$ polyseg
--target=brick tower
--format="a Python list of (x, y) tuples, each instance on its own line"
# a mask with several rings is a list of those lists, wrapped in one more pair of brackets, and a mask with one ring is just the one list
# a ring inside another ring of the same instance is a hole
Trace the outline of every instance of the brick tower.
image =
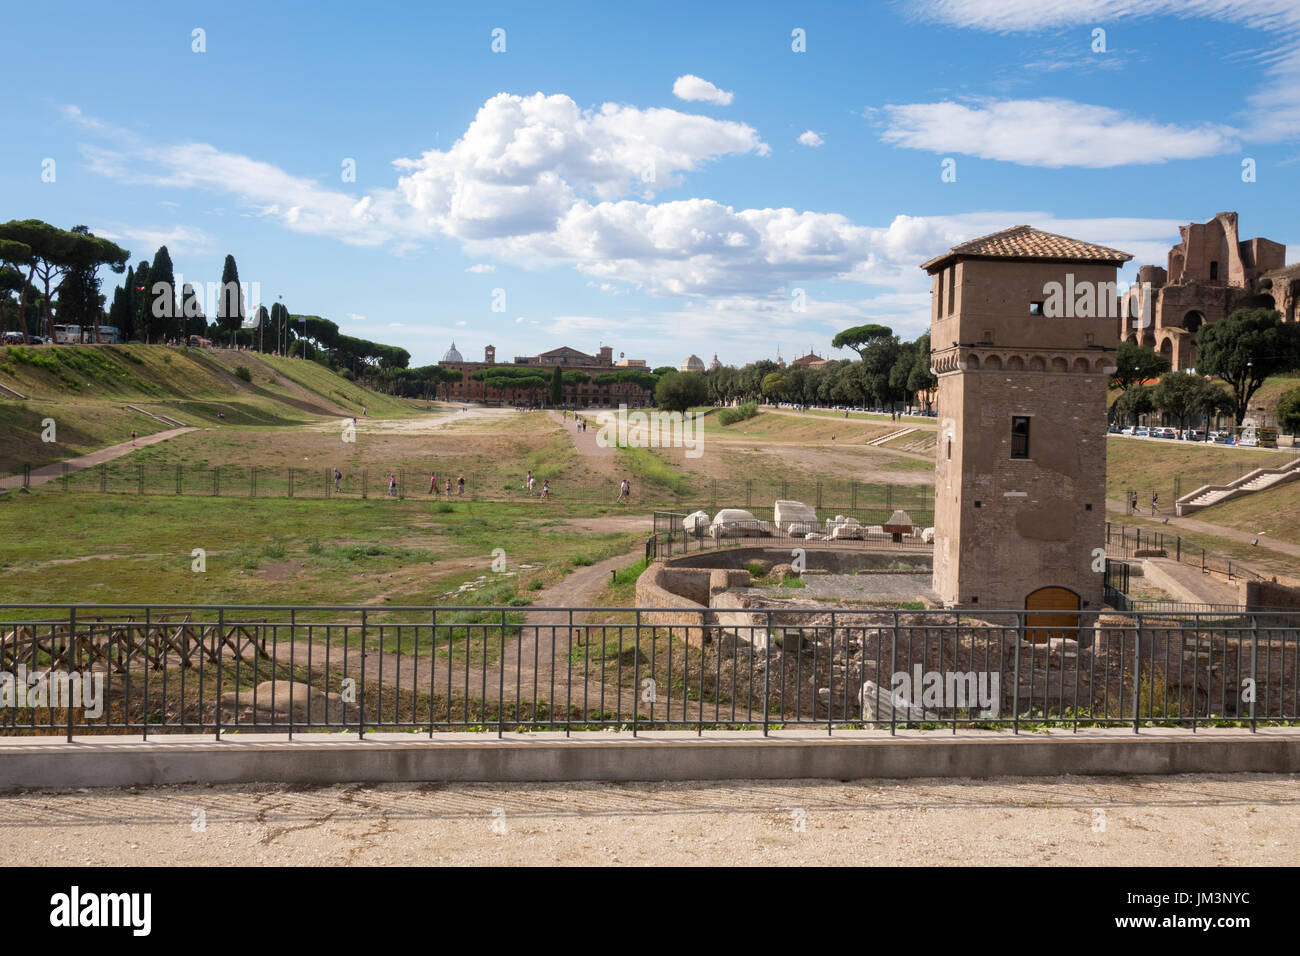
[(1072, 610), (1101, 607), (1104, 575), (1093, 570), (1093, 550), (1104, 545), (1107, 381), (1115, 369), (1117, 336), (1115, 274), (1129, 254), (1021, 225), (958, 245), (921, 266), (933, 279), (931, 330), (932, 369), (938, 377), (937, 404), (940, 432), (936, 456), (934, 590), (946, 606), (987, 609)]

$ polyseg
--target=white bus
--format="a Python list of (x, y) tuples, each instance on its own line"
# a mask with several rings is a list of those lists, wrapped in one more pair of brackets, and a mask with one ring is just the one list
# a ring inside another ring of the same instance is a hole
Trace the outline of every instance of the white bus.
[[(95, 343), (95, 332), (93, 327), (85, 327), (70, 324), (60, 325), (53, 325), (54, 339), (55, 344), (72, 344)], [(117, 344), (119, 340), (119, 330), (115, 327), (102, 325), (98, 327), (99, 341), (102, 344)]]

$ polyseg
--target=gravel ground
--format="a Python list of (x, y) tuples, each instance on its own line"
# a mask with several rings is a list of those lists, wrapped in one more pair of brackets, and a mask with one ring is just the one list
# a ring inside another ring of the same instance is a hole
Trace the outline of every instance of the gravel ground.
[(904, 780), (641, 783), (342, 785), (319, 788), (240, 785), (18, 792), (0, 796), (0, 865), (674, 864), (743, 864), (1296, 865), (1300, 859), (1300, 774), (1096, 778), (1086, 777)]

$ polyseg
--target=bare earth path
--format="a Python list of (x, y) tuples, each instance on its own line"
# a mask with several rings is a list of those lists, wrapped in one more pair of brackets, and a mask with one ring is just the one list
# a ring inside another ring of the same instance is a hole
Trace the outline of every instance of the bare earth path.
[[(69, 472), (74, 472), (127, 455), (136, 449), (151, 445), (198, 429), (192, 427), (182, 427), (163, 431), (139, 437), (134, 441), (125, 442), (103, 448), (91, 453), (40, 467), (32, 470), (29, 484), (36, 486), (61, 477), (64, 464), (68, 467)], [(19, 475), (0, 479), (0, 488), (8, 489), (20, 487), (23, 483), (23, 477)]]
[(1238, 775), (1111, 777), (631, 783), (337, 785), (315, 789), (268, 785), (204, 785), (69, 792), (30, 791), (0, 795), (0, 865), (531, 865), (577, 864), (702, 865), (1047, 865), (1244, 866), (1295, 865), (1300, 856), (1300, 775)]
[[(1167, 525), (1172, 528), (1184, 528), (1188, 530), (1213, 535), (1248, 544), (1257, 539), (1258, 547), (1295, 557), (1300, 557), (1300, 545), (1259, 536), (1235, 529), (1198, 520), (1157, 513), (1153, 518), (1167, 518)], [(1127, 515), (1127, 509), (1123, 501), (1108, 499), (1106, 503), (1108, 511)], [(1147, 508), (1148, 514), (1138, 513), (1138, 517), (1152, 518)]]

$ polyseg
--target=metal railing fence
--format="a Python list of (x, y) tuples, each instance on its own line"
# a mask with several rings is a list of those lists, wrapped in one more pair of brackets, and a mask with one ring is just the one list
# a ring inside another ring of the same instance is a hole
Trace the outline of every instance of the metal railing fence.
[(967, 612), (800, 608), (737, 612), (620, 608), (34, 605), (7, 604), (0, 614), (0, 734), (185, 733), (371, 731), (536, 730), (754, 728), (934, 728), (1113, 727), (1239, 725), (1300, 721), (1300, 612), (1079, 612), (1066, 617), (1022, 611)]

